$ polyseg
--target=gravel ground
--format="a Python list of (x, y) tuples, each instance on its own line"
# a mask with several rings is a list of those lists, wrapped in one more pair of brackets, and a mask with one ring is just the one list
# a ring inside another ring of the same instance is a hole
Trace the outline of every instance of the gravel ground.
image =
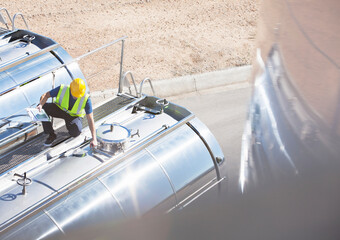
[[(18, 12), (23, 13), (32, 31), (51, 38), (55, 40), (70, 53), (72, 57), (77, 57), (114, 40), (123, 36), (129, 37), (125, 42), (124, 71), (132, 71), (135, 79), (138, 83), (147, 76), (153, 80), (163, 79), (224, 69), (231, 67), (251, 64), (254, 50), (259, 5), (261, 0), (130, 0), (113, 1), (105, 0), (37, 0), (29, 2), (20, 0), (10, 0), (2, 3), (1, 7), (7, 8), (11, 15)], [(89, 84), (91, 91), (104, 90), (110, 88), (117, 88), (120, 53), (120, 44), (81, 60), (80, 64)], [(20, 28), (25, 27), (19, 17), (16, 26)]]

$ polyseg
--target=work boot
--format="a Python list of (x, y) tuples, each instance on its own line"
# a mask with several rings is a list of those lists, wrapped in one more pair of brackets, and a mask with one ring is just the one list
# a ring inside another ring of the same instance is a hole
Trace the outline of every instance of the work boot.
[(48, 146), (47, 147), (51, 146), (54, 141), (56, 138), (57, 137), (56, 134), (52, 133), (54, 134), (50, 134), (48, 138), (46, 140), (44, 144), (44, 146)]

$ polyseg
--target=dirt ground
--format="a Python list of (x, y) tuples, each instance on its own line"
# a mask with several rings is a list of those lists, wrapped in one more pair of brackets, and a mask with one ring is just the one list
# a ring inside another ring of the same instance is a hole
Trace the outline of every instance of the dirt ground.
[[(251, 63), (254, 50), (258, 12), (260, 0), (119, 0), (112, 1), (106, 0), (37, 0), (29, 2), (20, 0), (11, 0), (2, 2), (0, 7), (6, 7), (11, 16), (20, 11), (25, 16), (31, 31), (50, 37), (59, 43), (73, 57), (77, 57), (123, 36), (127, 36), (124, 51), (124, 71), (132, 71), (136, 81), (139, 82), (146, 77), (155, 80), (224, 69), (231, 67), (246, 65)], [(81, 66), (89, 69), (89, 73), (83, 69), (87, 78), (91, 91), (103, 90), (109, 88), (117, 88), (118, 77), (106, 75), (100, 78), (93, 77), (96, 73), (113, 66), (119, 73), (118, 63), (120, 54), (120, 44), (110, 50), (106, 49), (98, 53), (96, 58)], [(23, 23), (18, 17), (16, 27), (23, 28)]]

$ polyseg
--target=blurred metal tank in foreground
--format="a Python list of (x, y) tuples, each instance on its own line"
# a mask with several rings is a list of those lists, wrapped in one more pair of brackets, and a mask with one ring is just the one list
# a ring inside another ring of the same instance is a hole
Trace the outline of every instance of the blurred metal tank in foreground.
[(309, 173), (322, 171), (328, 168), (338, 167), (340, 162), (340, 46), (338, 42), (340, 38), (340, 18), (337, 13), (340, 9), (338, 1), (286, 1), (268, 1), (264, 2), (258, 29), (258, 46), (256, 58), (254, 63), (253, 88), (253, 94), (243, 139), (242, 155), (240, 177), (240, 185), (243, 191), (247, 192), (247, 188), (255, 187), (264, 184), (274, 184), (286, 178), (300, 178)]

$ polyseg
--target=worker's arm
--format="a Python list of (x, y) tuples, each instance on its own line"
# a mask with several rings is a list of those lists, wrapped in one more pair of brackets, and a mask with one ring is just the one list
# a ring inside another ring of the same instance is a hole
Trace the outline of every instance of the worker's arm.
[(51, 96), (49, 91), (45, 93), (41, 96), (40, 101), (37, 107), (40, 112), (43, 106), (46, 102), (48, 99), (48, 98), (52, 97)]
[(87, 119), (90, 130), (91, 131), (92, 139), (90, 146), (92, 147), (96, 147), (97, 146), (97, 142), (95, 126), (94, 122), (93, 113), (93, 112), (89, 114), (86, 114)]

